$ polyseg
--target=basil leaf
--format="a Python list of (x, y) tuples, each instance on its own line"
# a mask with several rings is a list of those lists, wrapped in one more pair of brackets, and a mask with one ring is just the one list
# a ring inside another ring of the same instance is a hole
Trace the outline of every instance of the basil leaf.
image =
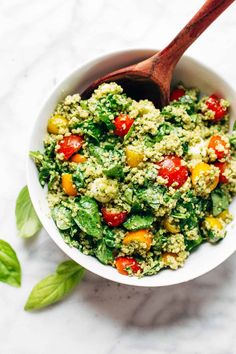
[(83, 172), (81, 171), (79, 167), (78, 167), (76, 171), (73, 174), (72, 179), (73, 177), (73, 182), (78, 190), (79, 190), (79, 189), (84, 187), (84, 178), (85, 180)]
[(79, 284), (84, 274), (84, 269), (78, 264), (71, 260), (61, 263), (57, 268), (56, 273), (50, 275), (38, 283), (33, 289), (25, 305), (25, 310), (28, 311), (37, 310), (48, 306), (57, 302), (61, 300), (73, 290), (77, 284)]
[(113, 254), (111, 249), (109, 249), (104, 241), (105, 240), (100, 240), (102, 241), (99, 241), (98, 245), (95, 251), (95, 254), (99, 261), (104, 264), (110, 264), (113, 262), (114, 258)]
[(195, 240), (189, 240), (185, 239), (186, 250), (190, 252), (197, 247), (203, 242), (203, 239), (200, 234), (199, 237)]
[(229, 205), (229, 197), (222, 189), (218, 188), (219, 189), (215, 189), (211, 194), (212, 206), (213, 216), (217, 216), (218, 215), (223, 211), (227, 209)]
[(154, 221), (154, 217), (150, 215), (131, 215), (123, 224), (123, 226), (128, 230), (137, 230), (141, 229), (148, 228), (151, 226)]
[(20, 192), (17, 198), (16, 203), (15, 211), (16, 219), (16, 223), (18, 231), (18, 235), (23, 238), (28, 238), (34, 236), (42, 227), (42, 226), (35, 211), (30, 198), (28, 188), (26, 185)]
[(113, 248), (115, 247), (115, 236), (116, 236), (114, 232), (108, 227), (104, 227), (103, 234), (103, 239), (105, 243), (108, 247)]
[(93, 199), (89, 197), (83, 195), (78, 203), (79, 208), (77, 216), (75, 217), (75, 221), (79, 228), (87, 234), (96, 238), (101, 238), (102, 236), (101, 218), (100, 216), (97, 202)]
[(13, 286), (18, 287), (21, 285), (21, 269), (19, 261), (15, 252), (9, 244), (5, 241), (4, 240), (0, 240), (0, 281), (1, 281)]

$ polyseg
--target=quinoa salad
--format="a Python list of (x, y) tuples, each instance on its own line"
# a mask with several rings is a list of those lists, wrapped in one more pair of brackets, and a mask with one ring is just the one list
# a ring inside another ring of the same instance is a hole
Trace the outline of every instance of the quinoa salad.
[(102, 263), (116, 268), (120, 274), (132, 276), (151, 276), (166, 268), (176, 269), (183, 266), (185, 261), (197, 247), (206, 242), (213, 244), (220, 242), (226, 235), (226, 226), (233, 220), (228, 208), (236, 190), (236, 126), (229, 134), (229, 102), (215, 94), (206, 97), (196, 88), (187, 88), (180, 84), (172, 90), (169, 105), (159, 110), (148, 100), (136, 101), (126, 96), (121, 86), (113, 82), (100, 85), (88, 100), (82, 100), (78, 94), (70, 95), (58, 103), (48, 122), (43, 151), (29, 152), (38, 169), (40, 184), (48, 190), (47, 198), (52, 217), (62, 237), (66, 243), (87, 255), (95, 257)]

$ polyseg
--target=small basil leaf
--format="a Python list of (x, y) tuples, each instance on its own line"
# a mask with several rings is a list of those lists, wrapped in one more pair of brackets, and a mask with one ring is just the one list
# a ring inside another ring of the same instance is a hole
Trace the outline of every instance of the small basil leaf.
[(84, 274), (84, 269), (80, 265), (73, 261), (66, 261), (59, 265), (55, 273), (47, 277), (38, 283), (33, 289), (27, 301), (25, 306), (25, 310), (28, 311), (37, 310), (48, 306), (57, 302), (61, 300), (73, 290), (75, 286), (79, 284)]
[(18, 231), (18, 235), (23, 238), (28, 238), (35, 235), (42, 227), (42, 226), (35, 211), (30, 198), (28, 188), (26, 185), (20, 192), (17, 198), (16, 203), (15, 211), (16, 219), (16, 223)]
[(18, 287), (21, 285), (21, 269), (19, 261), (15, 252), (9, 244), (5, 241), (4, 240), (0, 240), (0, 281), (1, 281), (13, 286)]
[(79, 210), (78, 211), (77, 215), (74, 220), (81, 230), (88, 234), (88, 235), (92, 236), (96, 238), (101, 238), (102, 236), (101, 218), (100, 216), (97, 202), (93, 199), (89, 197), (85, 196), (82, 196), (78, 203)]
[(123, 226), (128, 230), (136, 230), (148, 228), (151, 226), (154, 221), (154, 217), (150, 215), (131, 215), (123, 224)]

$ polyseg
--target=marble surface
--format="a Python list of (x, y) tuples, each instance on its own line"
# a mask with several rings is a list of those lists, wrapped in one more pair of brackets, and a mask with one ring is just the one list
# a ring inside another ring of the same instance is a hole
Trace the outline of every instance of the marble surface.
[[(83, 61), (109, 51), (133, 47), (162, 47), (171, 39), (203, 2), (199, 0), (192, 1), (138, 0), (0, 0), (0, 83), (0, 159), (1, 163), (0, 216), (0, 237), (9, 241), (17, 251), (23, 270), (22, 286), (19, 290), (0, 283), (0, 354), (62, 354), (66, 353), (97, 354), (185, 354), (236, 354), (236, 256), (234, 255), (218, 268), (203, 277), (182, 285), (158, 289), (132, 288), (107, 281), (88, 272), (84, 280), (76, 291), (62, 303), (37, 313), (24, 313), (23, 306), (33, 285), (55, 269), (56, 265), (66, 258), (43, 230), (37, 238), (25, 242), (16, 236), (14, 213), (15, 200), (19, 190), (25, 183), (25, 158), (29, 133), (40, 105), (48, 93), (66, 74)], [(234, 86), (236, 81), (235, 63), (236, 59), (236, 7), (234, 3), (211, 27), (187, 53), (213, 67)]]

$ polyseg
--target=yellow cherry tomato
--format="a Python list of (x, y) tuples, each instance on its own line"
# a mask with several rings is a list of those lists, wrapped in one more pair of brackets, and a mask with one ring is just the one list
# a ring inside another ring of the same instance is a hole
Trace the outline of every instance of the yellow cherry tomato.
[(170, 257), (174, 257), (176, 259), (178, 255), (175, 253), (169, 252), (165, 252), (164, 254), (163, 252), (161, 259), (162, 257), (163, 262), (166, 264), (168, 264), (168, 258)]
[(207, 218), (206, 216), (204, 223), (205, 221), (205, 224), (208, 228), (213, 229), (221, 230), (223, 229), (223, 225), (221, 221), (217, 218), (209, 216)]
[(128, 232), (124, 238), (122, 243), (126, 245), (132, 242), (136, 241), (140, 243), (144, 243), (146, 244), (146, 248), (148, 251), (151, 247), (153, 237), (151, 233), (147, 229), (143, 229), (141, 230)]
[(77, 194), (77, 190), (73, 183), (72, 174), (66, 173), (62, 175), (62, 187), (65, 193), (70, 196), (76, 196)]
[(48, 124), (47, 129), (49, 133), (54, 134), (60, 134), (61, 130), (62, 129), (66, 129), (68, 125), (68, 120), (64, 117), (58, 114), (55, 114), (48, 120)]
[(80, 154), (75, 154), (75, 156), (74, 154), (70, 160), (72, 162), (79, 163), (83, 163), (87, 161), (85, 160), (87, 160), (85, 156)]
[(230, 210), (225, 210), (219, 214), (218, 217), (220, 219), (224, 221), (230, 220), (232, 216), (231, 215), (229, 211)]
[(198, 184), (198, 181), (200, 176), (204, 176), (207, 186), (208, 187), (210, 191), (214, 190), (218, 184), (219, 180), (219, 175), (217, 175), (215, 176), (213, 181), (210, 181), (208, 184), (207, 181), (209, 180), (209, 176), (214, 166), (208, 164), (203, 162), (199, 162), (196, 166), (193, 167), (192, 171), (192, 175), (191, 177), (193, 185), (195, 188)]
[(179, 227), (174, 221), (170, 220), (171, 219), (167, 217), (164, 221), (164, 225), (165, 229), (171, 233), (175, 234), (176, 233), (180, 232), (180, 228)]
[(144, 158), (144, 154), (141, 152), (136, 150), (132, 147), (127, 147), (126, 150), (126, 158), (127, 164), (131, 167), (136, 167), (142, 162)]

